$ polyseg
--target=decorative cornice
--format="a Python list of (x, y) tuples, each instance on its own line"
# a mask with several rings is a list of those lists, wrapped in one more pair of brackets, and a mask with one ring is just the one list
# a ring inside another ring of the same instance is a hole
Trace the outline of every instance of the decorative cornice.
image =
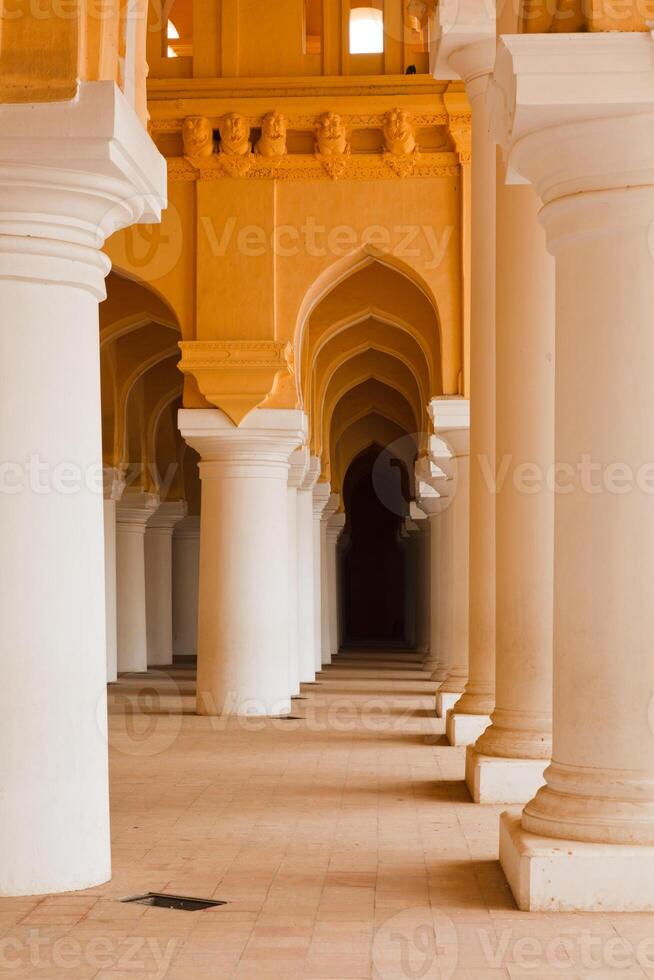
[[(338, 161), (339, 167), (330, 171), (316, 155), (291, 154), (273, 163), (269, 159), (251, 155), (251, 167), (239, 175), (244, 179), (272, 179), (280, 181), (319, 180), (343, 179), (360, 180), (399, 179), (410, 176), (421, 178), (458, 178), (461, 171), (456, 152), (429, 153), (421, 152), (417, 158), (410, 158), (406, 167), (397, 166), (397, 156), (389, 163), (389, 154), (377, 154), (353, 155)], [(168, 158), (168, 176), (171, 181), (219, 180), (234, 176), (223, 167), (219, 157), (207, 159), (198, 169), (183, 157)]]

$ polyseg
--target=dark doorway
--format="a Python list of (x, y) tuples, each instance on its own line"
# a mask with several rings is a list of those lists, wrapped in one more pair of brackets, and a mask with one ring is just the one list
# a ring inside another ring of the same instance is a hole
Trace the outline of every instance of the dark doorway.
[(344, 640), (346, 645), (402, 645), (405, 641), (406, 553), (401, 534), (403, 519), (407, 512), (406, 474), (400, 464), (390, 465), (381, 446), (372, 446), (353, 461), (346, 475), (343, 491), (347, 520), (342, 563), (342, 589)]

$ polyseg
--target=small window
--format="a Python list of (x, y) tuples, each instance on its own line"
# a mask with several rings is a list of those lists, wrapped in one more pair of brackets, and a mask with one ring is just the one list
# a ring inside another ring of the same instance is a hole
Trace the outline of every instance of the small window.
[(350, 11), (350, 54), (378, 54), (384, 52), (384, 24), (383, 11), (374, 7), (358, 7)]

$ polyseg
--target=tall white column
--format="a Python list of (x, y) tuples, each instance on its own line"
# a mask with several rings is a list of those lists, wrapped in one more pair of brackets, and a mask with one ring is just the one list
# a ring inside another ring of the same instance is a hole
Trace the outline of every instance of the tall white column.
[(315, 683), (318, 655), (315, 645), (315, 638), (314, 548), (313, 489), (320, 473), (320, 459), (309, 455), (304, 480), (298, 491), (297, 506), (298, 527), (297, 531), (298, 553), (298, 636), (300, 679), (302, 683)]
[(145, 536), (148, 522), (159, 506), (159, 495), (127, 489), (117, 507), (116, 514), (116, 555), (118, 672), (146, 672), (148, 667), (148, 651), (146, 589)]
[(175, 526), (172, 543), (173, 559), (172, 565), (173, 581), (173, 657), (197, 657), (197, 635), (199, 587), (200, 531), (200, 517), (195, 514), (186, 517)]
[(654, 686), (654, 531), (652, 426), (654, 422), (653, 248), (654, 196), (654, 42), (649, 34), (504, 36), (499, 49), (493, 93), (497, 105), (496, 126), (512, 174), (530, 181), (544, 204), (540, 215), (556, 265), (555, 468), (548, 476), (555, 484), (554, 527), (554, 679), (552, 763), (545, 773), (546, 785), (525, 808), (521, 819), (502, 816), (500, 858), (519, 906), (524, 909), (654, 910), (654, 739), (652, 701)]
[(0, 686), (0, 895), (11, 896), (66, 891), (96, 886), (110, 878), (106, 708), (106, 641), (98, 306), (110, 264), (100, 250), (107, 235), (138, 220), (157, 221), (165, 193), (165, 167), (124, 97), (112, 83), (81, 83), (75, 101), (0, 106), (0, 354), (4, 368), (0, 388), (0, 526), (2, 530), (2, 570), (0, 574), (0, 622), (2, 626), (2, 682)]
[(290, 614), (288, 582), (288, 508), (287, 491), (290, 455), (306, 438), (306, 416), (293, 410), (255, 409), (236, 427), (220, 410), (182, 410), (179, 414), (179, 428), (187, 443), (200, 453), (202, 487), (197, 709), (199, 714), (278, 715), (290, 711), (288, 620)]
[(335, 514), (340, 504), (340, 496), (336, 494), (331, 494), (321, 516), (320, 531), (321, 607), (320, 615), (321, 629), (321, 653), (322, 665), (331, 664), (332, 654), (331, 603), (331, 593), (333, 589), (331, 564), (329, 556), (328, 533), (329, 522)]
[(338, 546), (341, 535), (346, 522), (346, 514), (337, 512), (332, 515), (328, 522), (326, 534), (327, 554), (328, 598), (329, 644), (330, 663), (332, 658), (338, 654), (340, 647), (339, 612), (340, 600), (340, 576)]
[(436, 696), (437, 717), (447, 717), (448, 737), (453, 744), (463, 744), (468, 735), (465, 724), (449, 715), (464, 689), (468, 678), (469, 622), (469, 456), (470, 402), (460, 398), (435, 398), (430, 402), (429, 410), (434, 430), (430, 443), (430, 457), (432, 464), (431, 486), (439, 495), (439, 505), (431, 507), (433, 565), (432, 574), (437, 581), (436, 642), (441, 648), (443, 666), (442, 681)]
[(418, 591), (418, 549), (420, 532), (418, 526), (407, 516), (400, 528), (400, 532), (404, 554), (405, 593), (404, 612), (404, 636), (408, 649), (415, 649), (417, 645)]
[(430, 603), (431, 599), (430, 590), (430, 524), (426, 514), (418, 507), (417, 503), (412, 501), (410, 505), (410, 517), (417, 529), (417, 598), (416, 621), (416, 649), (421, 653), (428, 654), (430, 649)]
[(530, 186), (505, 186), (504, 167), (498, 167), (497, 290), (497, 459), (498, 485), (496, 512), (497, 649), (496, 654), (496, 705), (490, 726), (467, 753), (466, 781), (475, 803), (526, 803), (543, 783), (543, 772), (551, 756), (552, 703), (553, 495), (542, 479), (534, 488), (533, 473), (550, 473), (554, 460), (554, 259), (547, 251), (544, 231), (538, 222), (539, 200)]
[(124, 491), (125, 486), (122, 472), (114, 468), (104, 468), (104, 506), (105, 602), (107, 683), (116, 683), (118, 670), (117, 649), (117, 617), (116, 576), (116, 506)]
[[(495, 6), (480, 2), (462, 3), (457, 0), (442, 0), (436, 11), (441, 33), (436, 42), (435, 70), (439, 78), (457, 77), (464, 81), (472, 111), (472, 208), (473, 218), (471, 244), (470, 493), (469, 658), (469, 677), (464, 693), (453, 708), (452, 735), (456, 744), (471, 744), (489, 724), (494, 704), (495, 670), (495, 512), (494, 480), (495, 450), (495, 146), (490, 136), (486, 92), (495, 59)], [(459, 723), (457, 715), (466, 715)]]
[(330, 503), (331, 491), (329, 484), (323, 482), (319, 482), (314, 485), (313, 492), (313, 571), (314, 601), (313, 607), (314, 639), (314, 659), (316, 673), (321, 670), (323, 662), (322, 642), (323, 638), (322, 621), (323, 595), (323, 566), (322, 557), (324, 550), (322, 528), (323, 513)]
[(301, 614), (300, 609), (300, 596), (299, 573), (300, 558), (298, 494), (306, 476), (309, 454), (306, 446), (291, 453), (287, 495), (288, 509), (288, 544), (289, 566), (288, 576), (289, 586), (289, 641), (290, 687), (293, 695), (299, 695), (303, 672), (300, 660), (300, 649), (299, 642)]
[(145, 535), (146, 624), (148, 666), (167, 666), (173, 663), (173, 564), (172, 543), (174, 528), (186, 515), (186, 504), (182, 501), (163, 502), (147, 523)]

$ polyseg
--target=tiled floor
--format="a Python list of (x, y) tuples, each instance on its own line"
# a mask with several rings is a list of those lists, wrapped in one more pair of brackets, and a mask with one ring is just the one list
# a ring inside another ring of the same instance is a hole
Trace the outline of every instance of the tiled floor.
[[(110, 708), (114, 878), (108, 885), (80, 894), (0, 901), (0, 975), (19, 978), (118, 978), (122, 980), (255, 978), (333, 980), (451, 980), (654, 977), (654, 915), (530, 915), (517, 912), (497, 862), (497, 808), (473, 806), (462, 782), (464, 752), (441, 743), (425, 745), (425, 734), (434, 733), (433, 685), (417, 665), (367, 653), (330, 667), (293, 707), (299, 721), (206, 719), (193, 715), (193, 674), (188, 670), (123, 679), (111, 689)], [(120, 897), (151, 890), (227, 900), (225, 907), (192, 913), (121, 904)]]

